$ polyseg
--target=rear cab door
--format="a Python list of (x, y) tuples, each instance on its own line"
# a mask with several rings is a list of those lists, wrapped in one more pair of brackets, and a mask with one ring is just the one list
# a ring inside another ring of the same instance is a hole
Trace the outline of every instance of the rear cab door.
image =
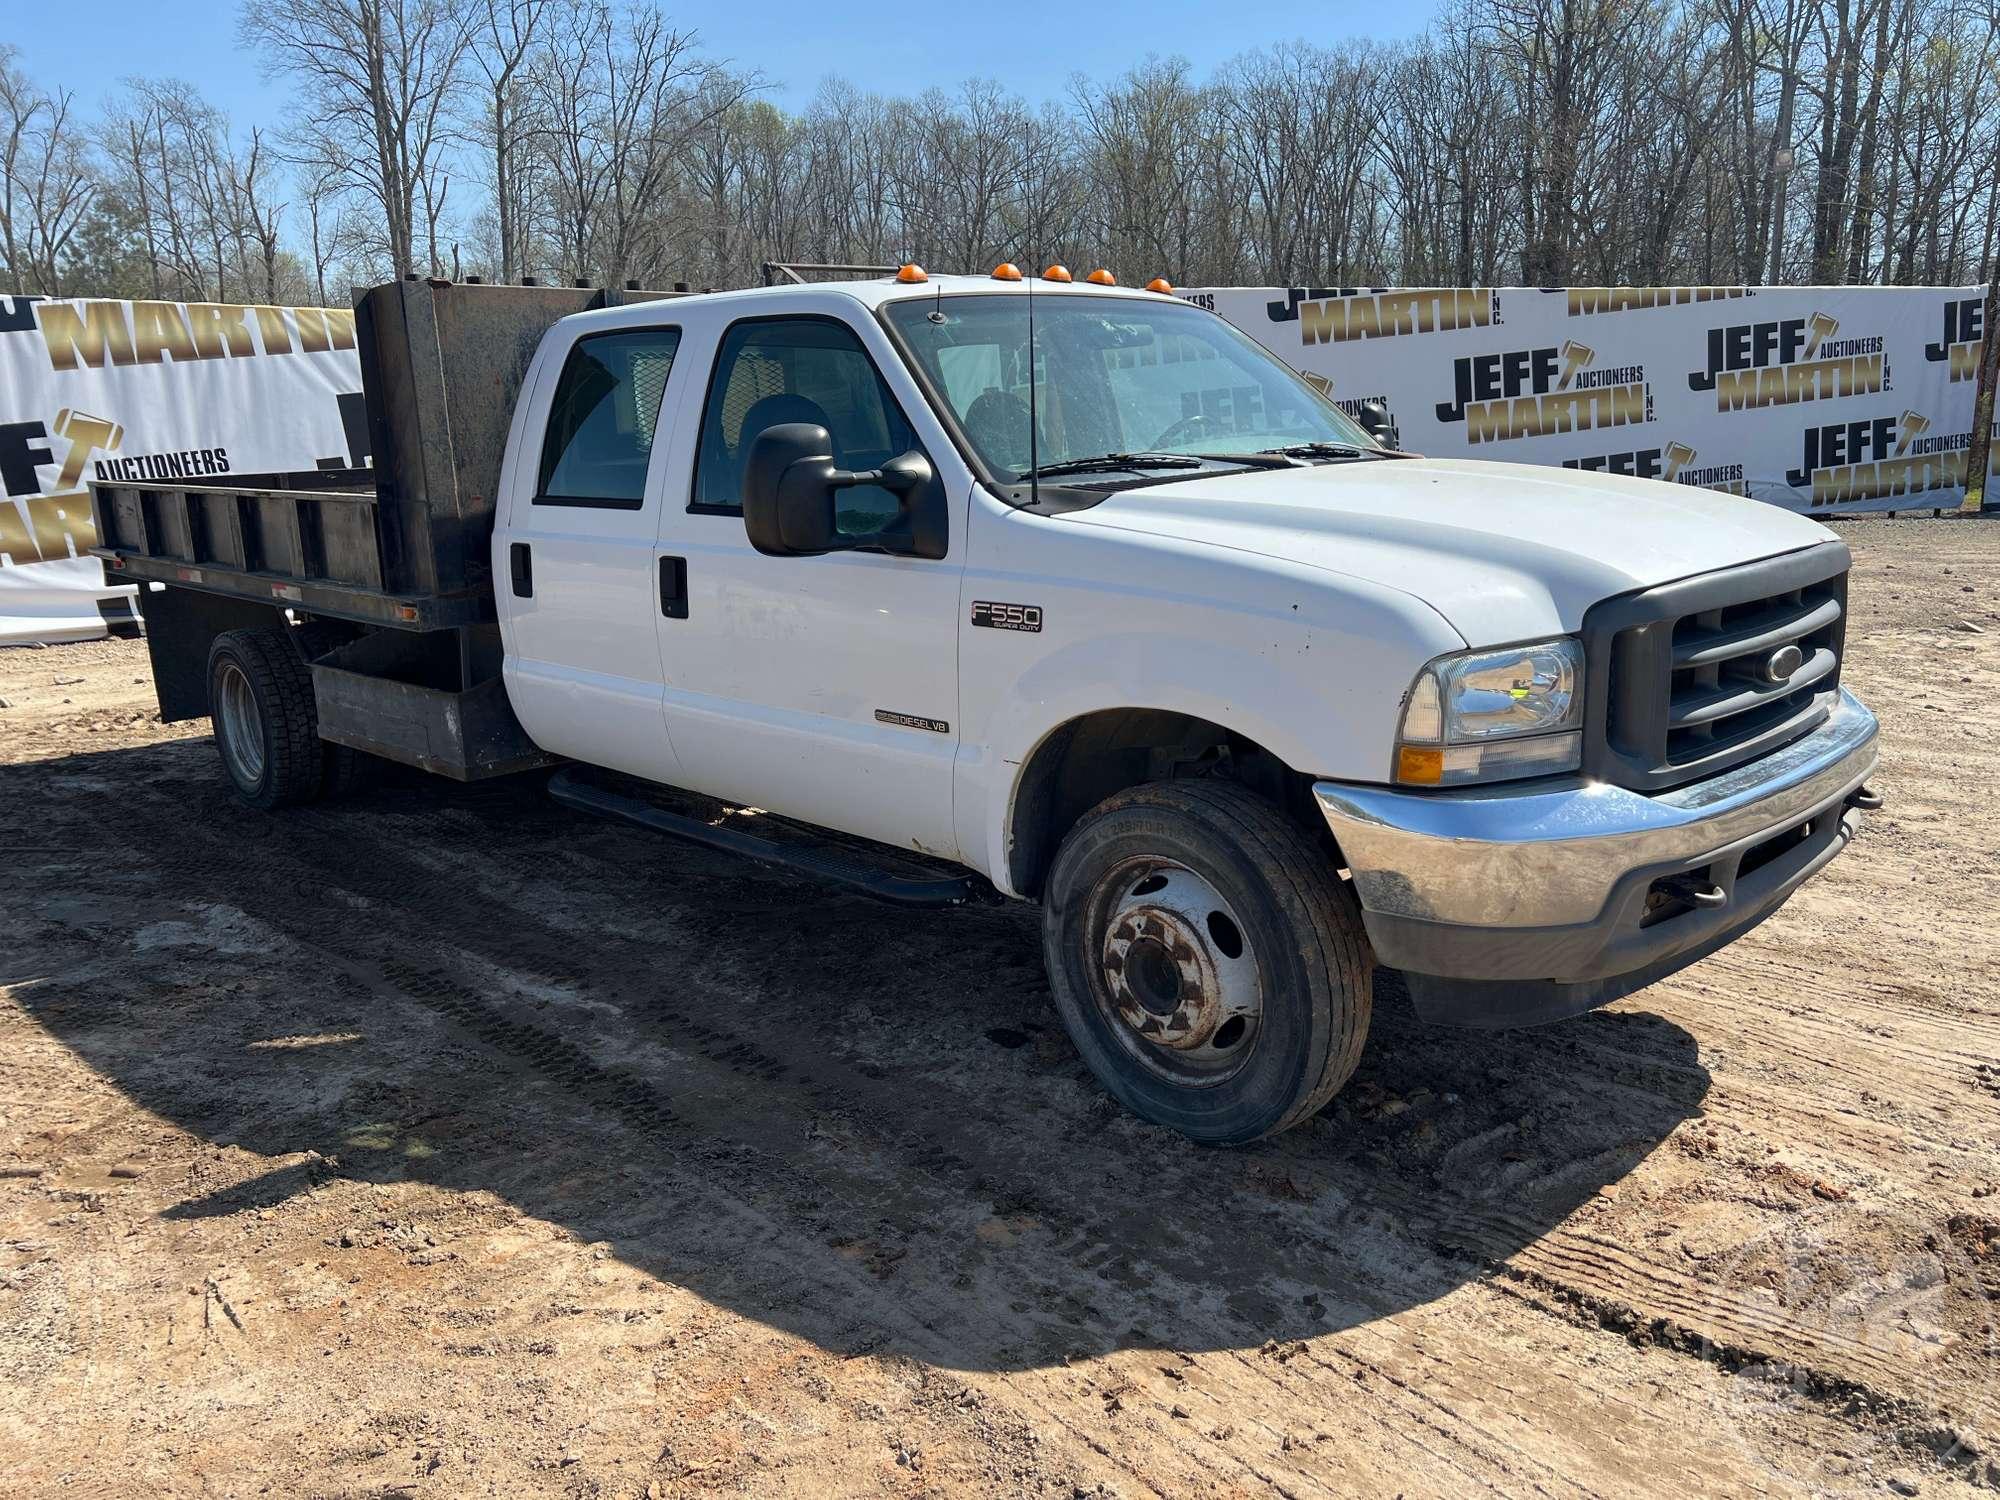
[(539, 352), (522, 394), (523, 410), (512, 430), (494, 545), (494, 578), (505, 649), (504, 677), (511, 704), (531, 738), (544, 750), (661, 781), (678, 781), (680, 769), (663, 722), (654, 553), (666, 443), (655, 441), (674, 418), (683, 329), (662, 304), (628, 309), (619, 320), (556, 326)]

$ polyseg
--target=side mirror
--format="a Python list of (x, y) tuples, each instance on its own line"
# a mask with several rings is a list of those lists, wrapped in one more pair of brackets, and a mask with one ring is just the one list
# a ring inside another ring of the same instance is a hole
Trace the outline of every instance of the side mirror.
[[(815, 423), (785, 423), (767, 428), (752, 441), (743, 473), (742, 504), (747, 536), (757, 551), (774, 556), (806, 556), (909, 540), (911, 500), (932, 487), (933, 469), (921, 452), (904, 453), (873, 470), (848, 471), (836, 467), (830, 433)], [(861, 538), (844, 534), (838, 529), (835, 497), (839, 490), (859, 485), (877, 485), (897, 495), (903, 506), (903, 518), (882, 533)]]
[(1379, 399), (1371, 398), (1358, 403), (1354, 413), (1355, 419), (1365, 432), (1384, 447), (1391, 449), (1400, 449), (1400, 433), (1385, 402)]

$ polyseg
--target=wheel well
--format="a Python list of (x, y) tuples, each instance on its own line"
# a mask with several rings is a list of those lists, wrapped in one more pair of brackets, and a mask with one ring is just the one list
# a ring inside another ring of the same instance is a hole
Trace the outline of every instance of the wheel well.
[[(281, 606), (178, 586), (141, 585), (138, 596), (163, 722), (177, 722), (209, 716), (207, 661), (214, 637), (233, 629), (288, 628), (287, 611)], [(363, 628), (335, 620), (316, 618), (293, 628), (293, 642), (307, 659), (320, 655), (360, 633)]]
[(1112, 794), (1141, 783), (1213, 775), (1236, 781), (1274, 802), (1338, 859), (1338, 851), (1310, 795), (1311, 778), (1250, 739), (1204, 718), (1167, 710), (1128, 708), (1095, 712), (1063, 724), (1039, 744), (1018, 781), (1010, 817), (1007, 860), (1010, 885), (1025, 896), (1038, 897), (1061, 840), (1080, 817)]

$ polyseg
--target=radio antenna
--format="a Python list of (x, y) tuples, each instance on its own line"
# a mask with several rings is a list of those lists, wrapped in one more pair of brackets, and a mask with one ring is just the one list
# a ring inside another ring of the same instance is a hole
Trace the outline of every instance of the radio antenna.
[(1031, 266), (1027, 289), (1027, 351), (1029, 398), (1028, 407), (1030, 420), (1029, 449), (1030, 507), (1039, 506), (1038, 406), (1034, 304), (1034, 287), (1036, 276)]

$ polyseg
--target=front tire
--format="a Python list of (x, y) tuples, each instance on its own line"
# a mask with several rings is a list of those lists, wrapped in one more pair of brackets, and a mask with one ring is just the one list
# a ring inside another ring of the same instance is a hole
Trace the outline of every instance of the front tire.
[(224, 631), (212, 641), (208, 664), (209, 698), (213, 733), (227, 779), (237, 796), (250, 807), (264, 811), (311, 801), (321, 793), (327, 760), (318, 734), (316, 706), (309, 669), (291, 640), (289, 627)]
[(1043, 946), (1056, 1007), (1085, 1062), (1108, 1090), (1137, 1115), (1208, 1144), (1240, 1144), (1290, 1128), (1316, 1113), (1350, 1077), (1358, 1062), (1370, 1015), (1372, 963), (1356, 902), (1325, 856), (1275, 805), (1231, 782), (1203, 780), (1139, 785), (1113, 795), (1078, 822), (1059, 848), (1044, 894)]

